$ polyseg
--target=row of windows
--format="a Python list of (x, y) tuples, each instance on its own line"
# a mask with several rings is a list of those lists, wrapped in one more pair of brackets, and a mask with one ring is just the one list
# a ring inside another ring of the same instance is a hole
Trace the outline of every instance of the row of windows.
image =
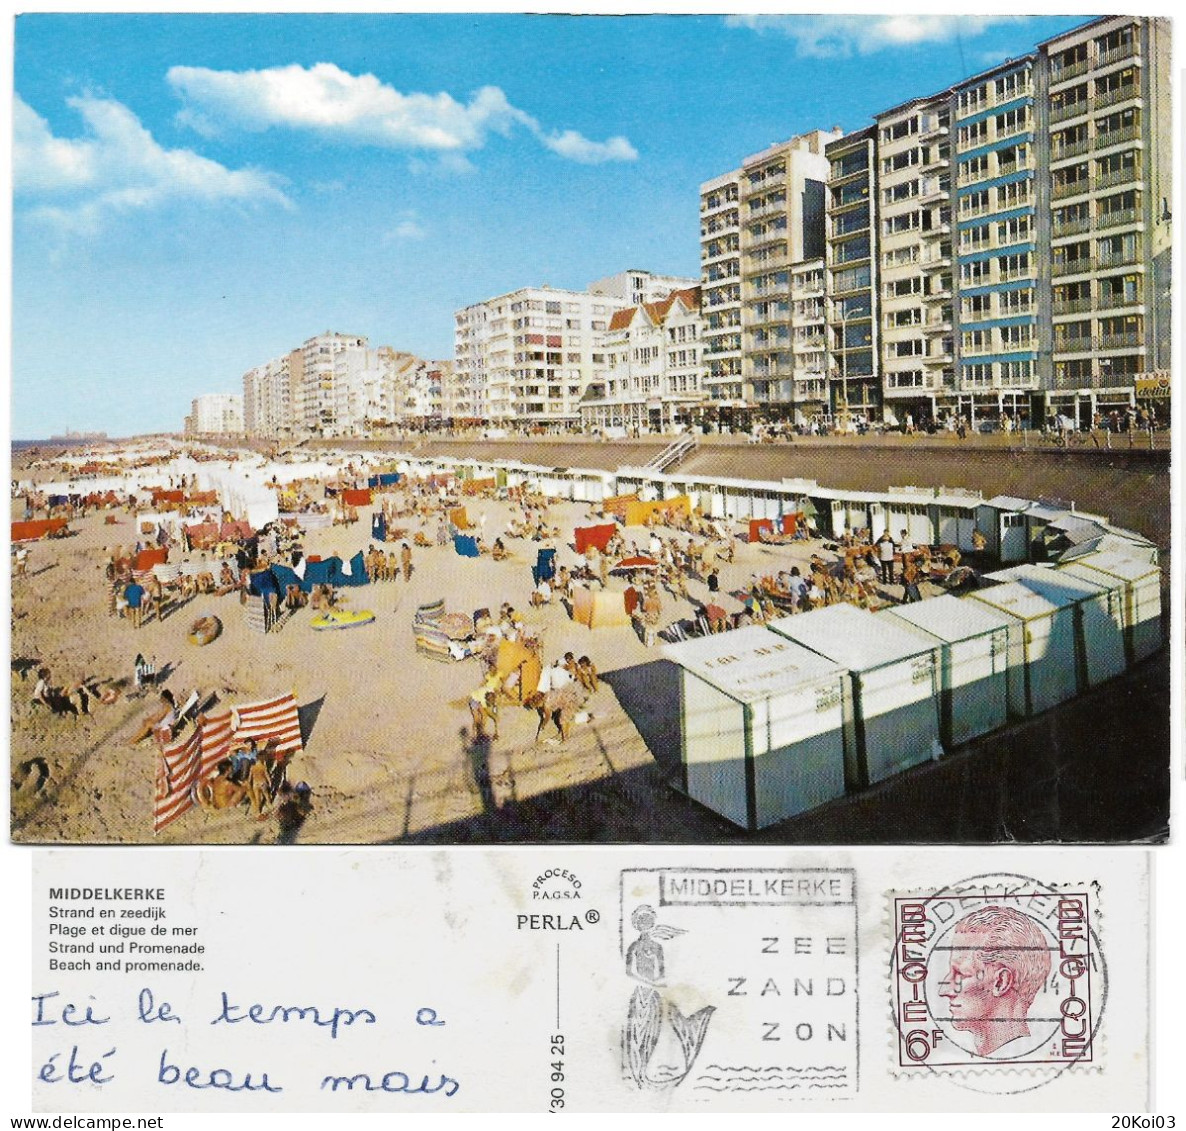
[(1031, 238), (1033, 231), (1033, 217), (1027, 213), (1020, 216), (992, 223), (988, 223), (963, 229), (960, 234), (960, 248), (965, 251), (989, 248), (992, 243), (992, 237), (995, 231), (997, 247), (1023, 242)]
[(1020, 106), (990, 118), (984, 118), (960, 128), (957, 135), (961, 148), (971, 148), (985, 144), (991, 140), (1002, 138), (1032, 129), (1032, 121), (1028, 106)]
[(991, 82), (986, 82), (961, 92), (957, 98), (958, 112), (962, 117), (988, 107), (990, 89), (996, 104), (1007, 102), (1032, 92), (1031, 69), (1026, 67), (1002, 76)]

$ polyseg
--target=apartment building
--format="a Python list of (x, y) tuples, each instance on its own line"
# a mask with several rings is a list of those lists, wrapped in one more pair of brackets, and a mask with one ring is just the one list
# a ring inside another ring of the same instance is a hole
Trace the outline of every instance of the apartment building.
[(294, 421), (292, 405), (292, 370), (300, 365), (300, 351), (292, 351), (246, 371), (243, 377), (244, 424), (247, 435), (254, 438), (286, 436), (292, 433)]
[(242, 435), (244, 430), (243, 398), (241, 394), (220, 393), (201, 395), (191, 401), (191, 412), (185, 419), (185, 431), (187, 435)]
[(1105, 17), (1039, 45), (1037, 49), (950, 87), (874, 115), (875, 127), (830, 142), (826, 230), (831, 406), (895, 423), (959, 416), (974, 422), (1008, 416), (1038, 424), (1057, 410), (1085, 422), (1096, 412), (1132, 404), (1136, 382), (1169, 370), (1172, 165), (1169, 22), (1138, 17)]
[(590, 293), (610, 297), (625, 305), (635, 307), (648, 303), (659, 302), (676, 291), (699, 287), (699, 280), (680, 276), (657, 274), (639, 269), (630, 269), (591, 283), (587, 289)]
[(827, 406), (837, 416), (854, 415), (881, 420), (883, 404), (880, 359), (879, 223), (877, 129), (870, 126), (829, 143), (825, 151), (829, 164), (826, 192), (826, 251), (825, 269), (828, 375)]
[(515, 423), (543, 426), (569, 427), (577, 424), (582, 395), (606, 361), (598, 339), (607, 331), (614, 313), (629, 304), (609, 296), (544, 287), (522, 289), (466, 307), (455, 314), (455, 376), (458, 404), (476, 419), (500, 424)]
[(1083, 420), (1093, 412), (1128, 404), (1135, 381), (1170, 368), (1172, 154), (1171, 49), (1169, 20), (1116, 15), (1101, 19), (1041, 44), (1038, 57), (1046, 87), (1047, 133), (1042, 189), (1050, 198), (1053, 344), (1048, 406)]
[(1039, 209), (1038, 172), (1042, 148), (1039, 143), (1038, 76), (1033, 57), (1022, 58), (982, 74), (954, 88), (952, 106), (956, 171), (957, 270), (955, 311), (958, 361), (953, 382), (931, 406), (933, 416), (940, 407), (969, 420), (1032, 417), (1034, 392), (1041, 387), (1049, 353), (1049, 306), (1042, 271), (1048, 264), (1048, 215)]
[(596, 379), (589, 386), (580, 406), (580, 421), (584, 428), (622, 427), (631, 430), (670, 431), (673, 425), (692, 423), (703, 403), (700, 354), (702, 327), (699, 286), (675, 292), (661, 301), (644, 303), (615, 312), (599, 344), (604, 363)]
[[(701, 250), (705, 327), (705, 384), (716, 418), (726, 424), (757, 407), (765, 417), (798, 420), (818, 408), (818, 401), (798, 401), (799, 394), (818, 390), (819, 372), (805, 367), (818, 361), (804, 345), (811, 331), (795, 324), (792, 282), (797, 265), (822, 259), (824, 252), (825, 186), (830, 168), (824, 149), (842, 133), (838, 130), (805, 133), (744, 159), (741, 168), (701, 185)], [(805, 268), (800, 283), (806, 285), (814, 268)]]

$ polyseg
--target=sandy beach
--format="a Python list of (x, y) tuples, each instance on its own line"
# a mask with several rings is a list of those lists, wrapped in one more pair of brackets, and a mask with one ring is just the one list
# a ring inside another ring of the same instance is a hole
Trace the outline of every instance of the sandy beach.
[[(310, 608), (297, 611), (276, 633), (251, 632), (236, 595), (196, 597), (161, 620), (153, 616), (139, 630), (110, 612), (104, 568), (112, 546), (136, 541), (133, 517), (123, 512), (95, 512), (71, 523), (72, 537), (31, 544), (25, 576), (14, 578), (12, 613), (13, 838), (41, 843), (275, 843), (282, 836), (274, 818), (256, 822), (242, 809), (210, 814), (195, 807), (154, 837), (152, 827), (156, 750), (150, 740), (133, 747), (128, 740), (156, 696), (91, 704), (89, 715), (60, 717), (30, 703), (37, 664), (48, 665), (55, 685), (128, 681), (137, 652), (152, 658), (179, 700), (193, 690), (227, 707), (291, 691), (300, 706), (306, 748), (290, 766), (289, 779), (310, 784), (315, 805), (297, 843), (374, 843), (396, 841), (729, 841), (745, 834), (679, 796), (669, 785), (678, 755), (672, 668), (628, 626), (590, 629), (572, 621), (559, 601), (535, 610), (529, 604), (537, 543), (504, 535), (518, 508), (506, 500), (466, 499), (469, 515), (490, 540), (503, 533), (509, 560), (460, 558), (450, 545), (414, 549), (412, 577), (342, 591), (347, 608), (373, 610), (374, 622), (348, 631), (316, 632)], [(498, 740), (475, 742), (467, 698), (482, 680), (479, 660), (438, 663), (415, 651), (411, 619), (417, 606), (443, 598), (449, 611), (471, 613), (509, 601), (541, 635), (546, 663), (570, 652), (591, 657), (604, 679), (586, 706), (591, 716), (562, 744), (550, 730), (536, 741), (537, 715), (523, 708), (503, 707)], [(1049, 475), (1077, 484), (1082, 508), (1112, 498), (1111, 517), (1163, 543), (1168, 557), (1168, 473), (1152, 462), (1126, 464), (1123, 452), (1113, 462), (1049, 461)], [(1147, 729), (1134, 740), (1150, 746), (1133, 806), (1145, 805), (1140, 821), (1155, 831), (1160, 819), (1160, 729), (1168, 730), (1168, 693), (1161, 667), (1148, 664), (1101, 692), (1105, 698), (995, 739), (1005, 758), (1030, 727), (1067, 727), (1118, 695), (1121, 712)], [(729, 594), (761, 576), (805, 561), (819, 545), (767, 546), (734, 539), (735, 561), (721, 563), (721, 602), (732, 612), (741, 607)], [(371, 546), (370, 508), (360, 508), (358, 523), (310, 531), (303, 540), (306, 553), (346, 558)], [(599, 518), (595, 505), (562, 501), (548, 507), (548, 521), (558, 527), (557, 565), (577, 565), (571, 530)], [(724, 462), (746, 475), (779, 462), (767, 452), (705, 447), (694, 458)], [(537, 448), (536, 461), (603, 467), (608, 452), (573, 443)], [(711, 597), (703, 582), (692, 579), (686, 602), (662, 591), (664, 625)], [(785, 839), (864, 840), (811, 818), (783, 831)], [(846, 460), (869, 469), (875, 461), (846, 450), (837, 461), (823, 447), (814, 451), (815, 478), (828, 483), (830, 464), (843, 474)], [(219, 616), (223, 634), (206, 648), (188, 643), (187, 633), (196, 616)], [(993, 451), (1004, 486), (990, 490), (1017, 490), (1018, 460)], [(875, 472), (890, 483), (903, 465), (882, 458)], [(431, 540), (436, 521), (407, 522), (409, 539), (420, 528)], [(892, 790), (854, 803), (896, 806)], [(624, 535), (644, 549), (648, 532), (626, 527)], [(887, 830), (885, 839), (931, 839), (922, 830), (915, 836)], [(878, 814), (866, 812), (869, 834), (877, 836)], [(963, 466), (980, 460), (980, 449), (968, 448)], [(832, 824), (843, 831), (846, 819), (837, 809)], [(511, 455), (487, 445), (490, 459)], [(812, 459), (801, 451), (777, 459)]]

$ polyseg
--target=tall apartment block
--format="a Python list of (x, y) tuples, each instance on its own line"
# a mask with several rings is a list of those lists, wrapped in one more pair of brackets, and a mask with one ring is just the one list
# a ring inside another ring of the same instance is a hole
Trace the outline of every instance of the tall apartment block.
[(1170, 368), (1172, 156), (1171, 46), (1169, 21), (1126, 16), (1104, 18), (1044, 43), (1038, 48), (1048, 107), (1048, 147), (1041, 190), (1050, 197), (1053, 342), (1049, 402), (1062, 412), (1077, 412), (1080, 420), (1094, 408), (1127, 403), (1137, 377)]
[[(700, 196), (705, 379), (709, 414), (726, 424), (746, 408), (759, 407), (769, 417), (799, 420), (820, 407), (824, 368), (820, 314), (807, 291), (823, 280), (825, 190), (829, 169), (825, 147), (842, 133), (816, 130), (771, 147), (744, 160), (741, 168), (702, 184)], [(791, 295), (798, 274), (798, 310), (811, 312), (807, 322), (795, 323), (796, 299)]]
[(525, 288), (466, 307), (455, 314), (455, 376), (458, 406), (471, 410), (473, 418), (498, 423), (569, 426), (578, 423), (581, 397), (606, 359), (598, 341), (607, 330), (614, 312), (631, 304), (603, 295), (541, 287)]
[(215, 434), (220, 435), (240, 435), (244, 432), (243, 399), (241, 394), (204, 394), (192, 400), (190, 413), (185, 419), (185, 433), (191, 435)]
[(1037, 424), (1056, 411), (1086, 423), (1094, 413), (1131, 405), (1139, 377), (1170, 368), (1171, 169), (1170, 26), (1163, 20), (1126, 16), (1100, 19), (1038, 45), (1037, 50), (950, 87), (875, 115), (876, 126), (828, 144), (827, 259), (831, 408), (900, 423), (958, 415), (974, 422), (1007, 416)]

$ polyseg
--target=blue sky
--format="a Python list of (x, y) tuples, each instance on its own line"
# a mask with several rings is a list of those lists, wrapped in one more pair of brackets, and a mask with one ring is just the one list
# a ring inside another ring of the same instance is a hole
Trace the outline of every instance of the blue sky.
[(579, 288), (626, 267), (698, 276), (698, 186), (769, 144), (815, 128), (860, 129), (875, 112), (958, 81), (1083, 21), (1088, 17), (787, 17), (435, 15), (26, 15), (17, 18), (14, 67), (13, 360), (12, 434), (34, 439), (67, 429), (103, 429), (114, 435), (178, 429), (194, 395), (240, 389), (243, 371), (330, 328), (431, 357), (451, 356), (454, 309), (527, 284)]

